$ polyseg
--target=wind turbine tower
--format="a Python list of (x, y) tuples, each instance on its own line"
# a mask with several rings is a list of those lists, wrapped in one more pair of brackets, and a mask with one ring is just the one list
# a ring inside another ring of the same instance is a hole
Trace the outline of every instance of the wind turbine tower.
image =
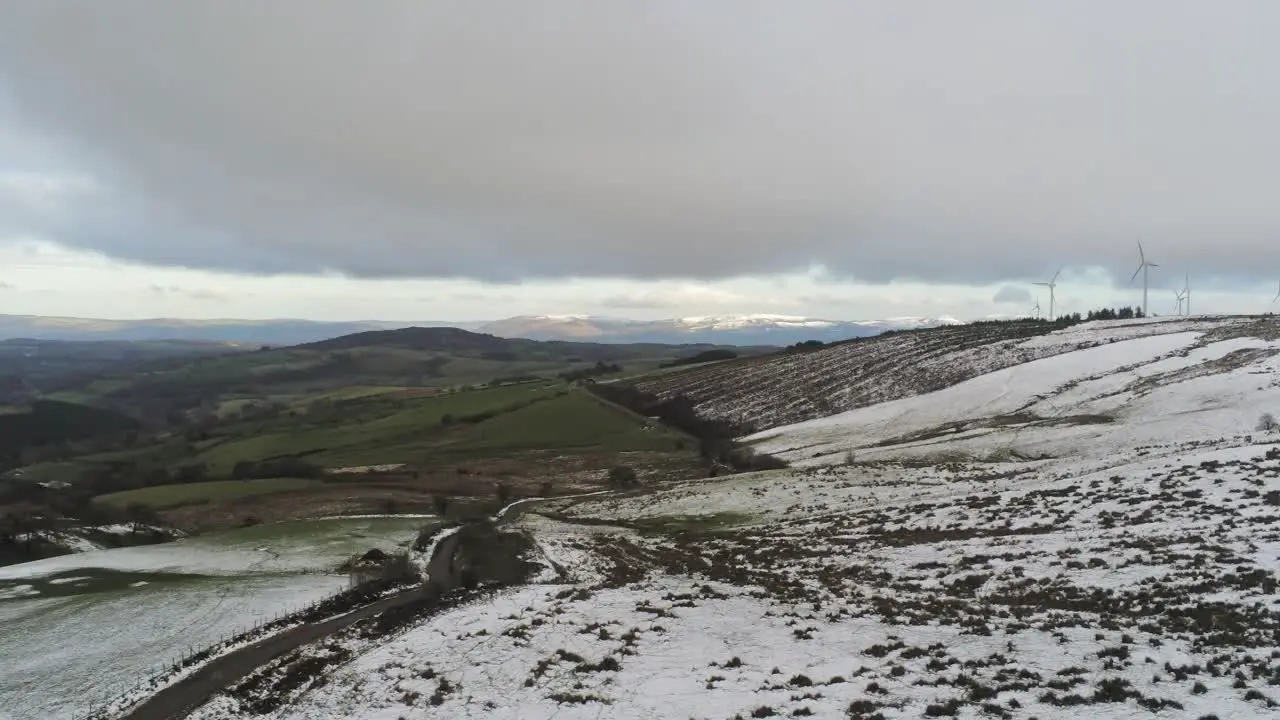
[(1184, 277), (1184, 283), (1183, 294), (1186, 304), (1186, 314), (1188, 317), (1192, 315), (1191, 308), (1191, 289), (1189, 285), (1189, 272)]
[(1054, 320), (1055, 293), (1056, 281), (1061, 271), (1061, 270), (1057, 271), (1049, 282), (1045, 282), (1033, 283), (1038, 286), (1044, 286), (1049, 289), (1050, 301), (1049, 314), (1047, 319), (1051, 321)]
[(1144, 317), (1149, 317), (1148, 306), (1148, 299), (1149, 279), (1148, 270), (1152, 267), (1158, 267), (1158, 264), (1153, 263), (1146, 260), (1144, 251), (1140, 241), (1137, 242), (1140, 256), (1140, 264), (1131, 278), (1131, 284), (1140, 272), (1142, 273), (1144, 282), (1143, 287), (1143, 301), (1142, 308)]

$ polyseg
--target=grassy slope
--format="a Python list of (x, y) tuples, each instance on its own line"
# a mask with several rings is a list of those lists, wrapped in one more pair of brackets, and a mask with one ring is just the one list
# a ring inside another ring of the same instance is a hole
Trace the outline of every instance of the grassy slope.
[(651, 450), (674, 450), (681, 441), (680, 437), (665, 428), (646, 429), (625, 412), (602, 404), (579, 390), (503, 415), (479, 424), (452, 438), (448, 446), (451, 450), (500, 452), (546, 448), (590, 448), (612, 451)]
[(198, 456), (216, 474), (226, 473), (240, 460), (259, 460), (286, 455), (306, 455), (313, 461), (326, 466), (339, 466), (413, 461), (424, 452), (432, 436), (445, 432), (443, 421), (446, 415), (458, 417), (489, 411), (498, 411), (513, 404), (550, 397), (556, 391), (548, 386), (519, 385), (457, 393), (435, 397), (400, 399), (377, 396), (362, 398), (342, 404), (332, 416), (314, 420), (310, 416), (284, 417), (264, 426), (260, 423), (241, 423), (230, 428), (223, 441), (208, 448)]
[[(147, 446), (84, 456), (71, 463), (47, 464), (50, 476), (97, 463), (125, 460), (170, 467), (196, 462), (205, 463), (213, 477), (228, 477), (236, 463), (299, 455), (325, 467), (419, 462), (438, 457), (458, 459), (542, 450), (600, 453), (679, 450), (685, 441), (679, 434), (662, 427), (645, 429), (643, 419), (594, 399), (583, 392), (555, 384), (528, 384), (460, 392), (433, 397), (397, 397), (387, 392), (356, 397), (314, 414), (299, 410), (272, 419), (227, 423), (214, 428), (208, 439), (192, 443), (176, 438)], [(478, 422), (464, 422), (463, 417), (492, 412), (493, 416)]]
[(271, 479), (237, 481), (230, 480), (156, 486), (112, 493), (98, 497), (96, 501), (122, 508), (135, 503), (147, 505), (158, 509), (228, 500), (308, 488), (318, 485), (320, 481), (292, 478), (275, 478)]
[[(691, 446), (685, 436), (662, 426), (647, 428), (645, 419), (561, 384), (543, 383), (464, 391), (437, 396), (405, 397), (393, 392), (359, 395), (311, 413), (300, 408), (274, 418), (220, 423), (211, 430), (207, 439), (193, 441), (177, 436), (130, 448), (81, 456), (67, 460), (29, 466), (22, 471), (27, 479), (45, 481), (59, 478), (77, 483), (87, 470), (112, 463), (135, 462), (141, 468), (161, 467), (171, 469), (194, 463), (205, 463), (211, 479), (227, 479), (238, 461), (254, 462), (297, 455), (327, 468), (403, 463), (433, 466), (482, 458), (516, 457), (527, 452), (548, 451), (579, 456), (608, 456), (635, 451), (680, 453)], [(493, 415), (476, 423), (461, 418), (489, 413)], [(111, 502), (128, 504), (133, 496), (112, 494), (126, 499)]]

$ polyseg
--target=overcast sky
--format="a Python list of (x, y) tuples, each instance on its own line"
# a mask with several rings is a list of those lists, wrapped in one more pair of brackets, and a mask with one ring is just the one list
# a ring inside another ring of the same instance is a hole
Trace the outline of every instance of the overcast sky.
[(1029, 284), (1065, 267), (1058, 301), (1067, 310), (1140, 299), (1130, 281), (1140, 237), (1154, 261), (1152, 310), (1163, 312), (1190, 271), (1200, 312), (1266, 310), (1280, 279), (1280, 85), (1272, 77), (1280, 62), (1280, 4), (1273, 2), (1018, 0), (831, 2), (665, 1), (424, 2), (420, 0), (114, 0), (108, 3), (8, 0), (0, 4), (0, 312), (128, 317), (148, 316), (481, 319), (523, 313), (587, 313), (649, 317), (761, 311), (858, 319), (934, 313), (968, 317), (1026, 312), (1035, 299)]

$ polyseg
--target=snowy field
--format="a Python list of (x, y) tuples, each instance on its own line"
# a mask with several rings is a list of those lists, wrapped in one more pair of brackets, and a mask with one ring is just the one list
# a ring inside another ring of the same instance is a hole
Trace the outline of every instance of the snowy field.
[[(751, 439), (759, 448), (785, 455), (793, 469), (679, 483), (633, 497), (578, 498), (538, 506), (517, 521), (535, 542), (544, 570), (529, 585), (474, 599), (378, 639), (355, 631), (272, 665), (196, 712), (197, 720), (354, 718), (372, 720), (431, 718), (921, 718), (1280, 718), (1280, 437), (1254, 430), (1262, 412), (1280, 413), (1280, 368), (1274, 331), (1239, 321), (1103, 323), (1019, 341), (1043, 357), (986, 372), (946, 388), (767, 431)], [(323, 682), (295, 672), (304, 663), (320, 663)]]
[(393, 548), (413, 539), (422, 520), (411, 518), (371, 518), (281, 523), (185, 539), (173, 543), (80, 553), (0, 568), (0, 716), (0, 720), (69, 717), (91, 702), (119, 693), (191, 647), (199, 649), (278, 614), (314, 602), (346, 586), (347, 578), (335, 569), (344, 560), (371, 547)]

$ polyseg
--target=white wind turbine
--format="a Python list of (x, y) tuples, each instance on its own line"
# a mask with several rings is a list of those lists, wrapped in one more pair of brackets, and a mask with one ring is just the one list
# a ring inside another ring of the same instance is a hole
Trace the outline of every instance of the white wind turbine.
[(1041, 315), (1041, 305), (1039, 299), (1037, 298), (1035, 303), (1034, 310), (1034, 318), (1039, 319)]
[(1148, 307), (1148, 270), (1152, 267), (1158, 267), (1158, 264), (1153, 263), (1146, 260), (1144, 251), (1140, 241), (1137, 242), (1140, 256), (1140, 264), (1131, 278), (1131, 284), (1141, 271), (1144, 280), (1143, 291), (1143, 301), (1142, 308), (1144, 316), (1149, 316)]
[(1061, 270), (1057, 271), (1049, 282), (1044, 282), (1034, 283), (1034, 285), (1048, 287), (1049, 290), (1050, 300), (1049, 314), (1047, 319), (1051, 321), (1054, 319), (1055, 291), (1056, 282)]
[(1183, 313), (1183, 303), (1187, 298), (1185, 290), (1181, 291), (1174, 290), (1176, 301), (1176, 312), (1180, 317)]

